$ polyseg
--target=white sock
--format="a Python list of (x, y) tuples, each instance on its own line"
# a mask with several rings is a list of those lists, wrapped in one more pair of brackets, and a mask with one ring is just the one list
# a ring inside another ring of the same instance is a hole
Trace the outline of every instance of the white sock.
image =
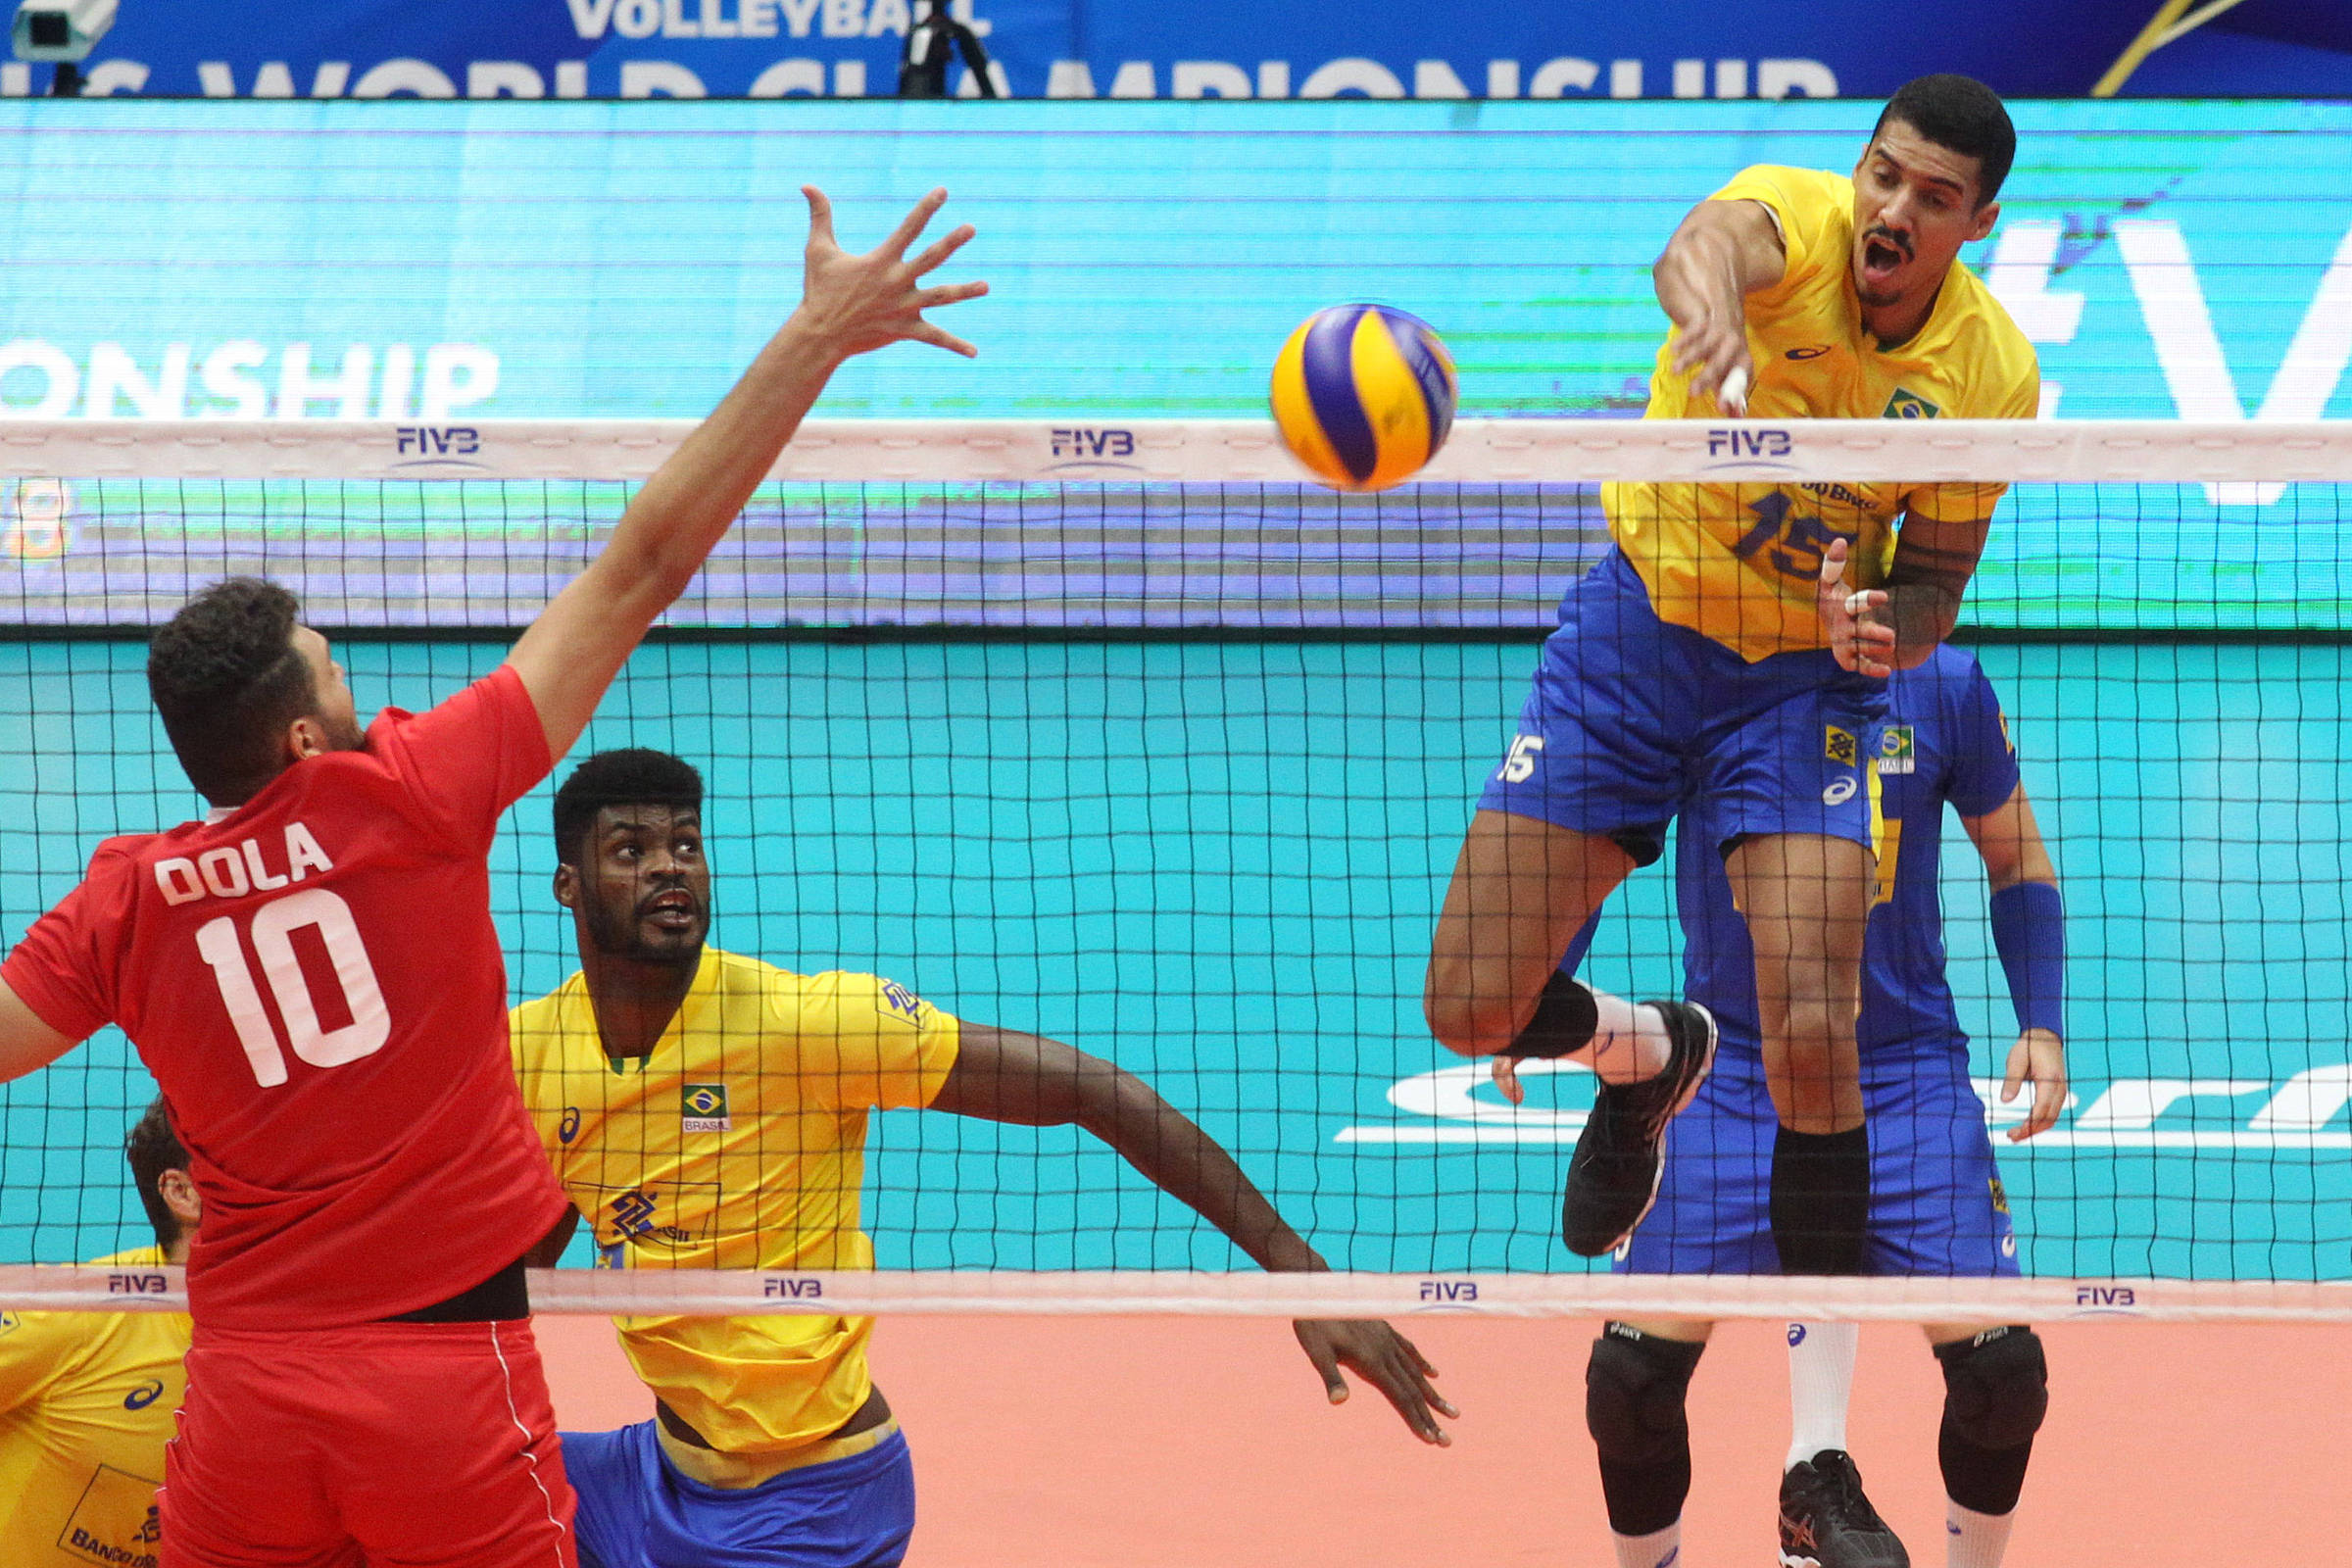
[(1680, 1521), (1662, 1530), (1645, 1536), (1630, 1537), (1612, 1532), (1611, 1537), (1619, 1568), (1669, 1568), (1679, 1560)]
[(1809, 1460), (1824, 1449), (1847, 1449), (1846, 1419), (1858, 1344), (1858, 1327), (1852, 1323), (1802, 1322), (1788, 1325), (1791, 1418), (1791, 1440), (1784, 1470)]
[(1602, 1081), (1619, 1084), (1642, 1081), (1663, 1071), (1671, 1055), (1672, 1044), (1659, 1009), (1594, 991), (1597, 1021), (1594, 1039), (1582, 1057)]
[(1947, 1568), (2000, 1568), (2016, 1513), (1991, 1515), (1975, 1512), (1947, 1498)]

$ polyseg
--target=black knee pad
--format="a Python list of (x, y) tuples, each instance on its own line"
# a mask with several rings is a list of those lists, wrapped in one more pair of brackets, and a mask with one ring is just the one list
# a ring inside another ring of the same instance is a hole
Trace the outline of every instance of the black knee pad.
[(2029, 1326), (2017, 1325), (1989, 1330), (1969, 1340), (1935, 1348), (1947, 1386), (1943, 1424), (1971, 1446), (2003, 1451), (2030, 1443), (2042, 1424), (2048, 1404), (2046, 1360), (2042, 1344)]
[(1532, 1019), (1502, 1054), (1518, 1057), (1558, 1058), (1591, 1044), (1597, 1031), (1597, 1006), (1592, 992), (1567, 974), (1556, 970), (1547, 980)]
[(1611, 1321), (1593, 1347), (1588, 1368), (1587, 1420), (1603, 1463), (1646, 1464), (1687, 1452), (1689, 1432), (1686, 1409), (1687, 1391), (1704, 1345), (1663, 1340)]

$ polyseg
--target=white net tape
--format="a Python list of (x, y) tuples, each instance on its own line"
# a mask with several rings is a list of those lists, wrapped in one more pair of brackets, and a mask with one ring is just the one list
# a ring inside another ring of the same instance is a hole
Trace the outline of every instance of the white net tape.
[[(2352, 481), (2352, 421), (2249, 422), (1915, 420), (1714, 421), (1474, 418), (1456, 421), (1445, 449), (1413, 483), (1571, 483), (1617, 479), (1719, 481), (1969, 481), (2282, 483)], [(0, 421), (0, 474), (109, 478), (633, 480), (648, 476), (696, 426), (692, 420), (515, 420), (438, 425), (374, 421)], [(1264, 420), (808, 420), (770, 473), (778, 481), (891, 481), (1298, 482), (1306, 478)]]
[[(1748, 1275), (1232, 1273), (1167, 1270), (775, 1272), (564, 1269), (531, 1271), (530, 1296), (535, 1311), (582, 1315), (942, 1314), (1393, 1317), (1437, 1314), (1514, 1318), (1649, 1317), (1886, 1320), (1922, 1322), (2124, 1320), (2352, 1323), (2352, 1283), (2130, 1279), (1809, 1278)], [(182, 1269), (112, 1268), (93, 1265), (0, 1265), (0, 1302), (14, 1309), (185, 1311)]]

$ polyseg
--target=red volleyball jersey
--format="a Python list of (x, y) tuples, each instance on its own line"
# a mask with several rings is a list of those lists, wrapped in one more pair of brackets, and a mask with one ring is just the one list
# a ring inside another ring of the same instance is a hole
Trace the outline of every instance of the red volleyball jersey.
[(110, 1021), (122, 1025), (163, 1089), (205, 1205), (189, 1263), (190, 1309), (198, 1324), (241, 1329), (338, 1328), (416, 1310), (467, 1289), (514, 1259), (552, 1227), (565, 1205), (519, 1098), (509, 1054), (507, 977), (489, 904), (487, 857), (502, 811), (553, 767), (540, 720), (518, 674), (506, 665), (420, 716), (388, 708), (368, 729), (364, 748), (300, 760), (243, 806), (163, 832), (101, 843), (80, 885), (28, 931), (0, 971), (15, 993), (54, 1029), (79, 1040)]

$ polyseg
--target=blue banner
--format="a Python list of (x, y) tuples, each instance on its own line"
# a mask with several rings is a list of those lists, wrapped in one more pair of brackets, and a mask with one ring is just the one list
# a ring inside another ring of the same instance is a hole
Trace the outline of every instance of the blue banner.
[[(1907, 78), (1934, 71), (1966, 71), (2013, 97), (2085, 94), (2147, 20), (2152, 0), (2061, 6), (2019, 0), (1907, 9), (1896, 26), (1879, 0), (1818, 0), (1728, 8), (1680, 0), (1635, 7), (1577, 0), (1539, 7), (1483, 0), (1449, 6), (1262, 7), (1238, 3), (1157, 7), (1086, 0), (955, 0), (999, 66), (1004, 93), (1031, 97), (1716, 98), (1886, 95)], [(368, 0), (262, 8), (221, 0), (124, 0), (120, 22), (90, 59), (90, 92), (213, 97), (638, 97), (890, 95), (915, 0)], [(2139, 94), (2341, 94), (2352, 90), (2352, 16), (2330, 0), (2252, 0), (2149, 57), (2126, 89)], [(45, 91), (49, 71), (0, 66), (0, 93)]]

